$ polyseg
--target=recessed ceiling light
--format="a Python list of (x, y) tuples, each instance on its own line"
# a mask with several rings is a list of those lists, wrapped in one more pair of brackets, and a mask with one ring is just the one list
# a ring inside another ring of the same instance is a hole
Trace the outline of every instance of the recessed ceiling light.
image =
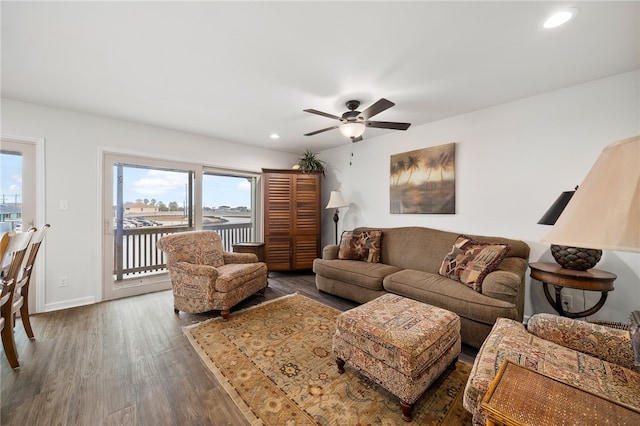
[(276, 133), (272, 133), (270, 136), (271, 139), (279, 139), (280, 136), (277, 134)]
[(552, 15), (543, 23), (543, 27), (546, 29), (554, 28), (564, 24), (578, 14), (578, 9), (573, 8), (569, 8), (564, 10), (556, 12)]

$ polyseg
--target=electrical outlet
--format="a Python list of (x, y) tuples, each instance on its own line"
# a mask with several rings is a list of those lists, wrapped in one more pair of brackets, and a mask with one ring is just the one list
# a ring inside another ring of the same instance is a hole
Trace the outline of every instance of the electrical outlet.
[(562, 306), (565, 311), (571, 311), (573, 307), (573, 299), (571, 295), (564, 295), (564, 293), (561, 297)]
[(66, 276), (62, 276), (60, 277), (59, 286), (62, 287), (67, 287), (68, 285), (68, 277)]

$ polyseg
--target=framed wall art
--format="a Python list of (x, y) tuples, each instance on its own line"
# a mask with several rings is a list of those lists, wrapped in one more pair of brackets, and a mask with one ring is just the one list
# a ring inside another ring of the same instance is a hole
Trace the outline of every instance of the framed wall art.
[(395, 214), (455, 214), (455, 143), (448, 144), (397, 154), (390, 155), (390, 213)]

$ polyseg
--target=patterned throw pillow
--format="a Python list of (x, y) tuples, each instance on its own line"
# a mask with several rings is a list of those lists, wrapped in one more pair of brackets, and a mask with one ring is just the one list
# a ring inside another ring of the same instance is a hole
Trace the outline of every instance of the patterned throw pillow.
[(381, 242), (382, 230), (364, 230), (362, 231), (344, 231), (341, 236), (338, 258), (345, 260), (358, 260), (372, 263), (376, 263), (380, 262)]
[(460, 282), (466, 285), (476, 291), (481, 292), (482, 286), (482, 282), (486, 275), (493, 271), (504, 258), (511, 247), (507, 244), (501, 244), (475, 241), (469, 237), (464, 235), (459, 235), (451, 250), (444, 259), (439, 270), (439, 274)]

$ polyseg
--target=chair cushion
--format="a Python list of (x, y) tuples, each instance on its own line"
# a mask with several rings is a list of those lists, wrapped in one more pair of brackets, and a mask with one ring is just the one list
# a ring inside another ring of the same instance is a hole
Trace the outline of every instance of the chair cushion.
[(267, 267), (265, 263), (261, 262), (256, 263), (240, 264), (228, 264), (218, 267), (219, 275), (215, 283), (215, 290), (218, 292), (229, 292), (234, 290), (245, 283), (261, 276), (267, 276)]

